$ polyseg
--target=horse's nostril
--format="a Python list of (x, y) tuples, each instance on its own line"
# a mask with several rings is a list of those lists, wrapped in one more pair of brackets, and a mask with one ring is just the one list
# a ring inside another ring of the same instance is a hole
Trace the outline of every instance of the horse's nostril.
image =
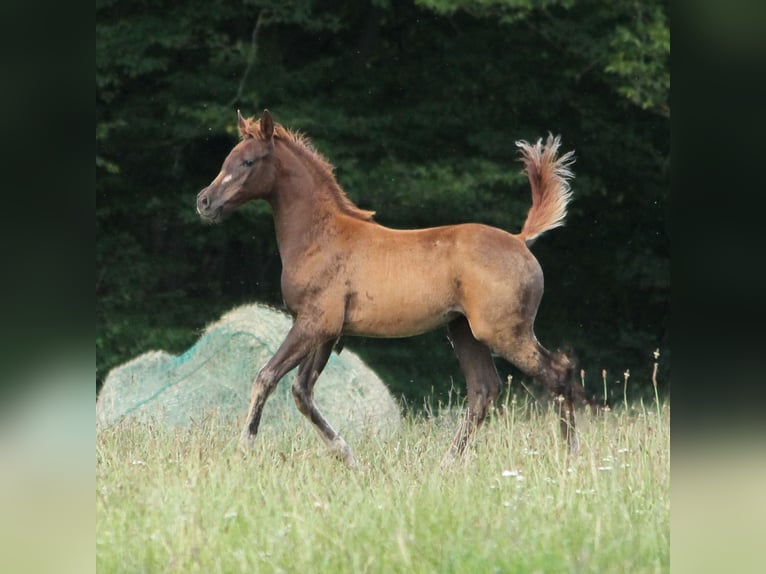
[(210, 201), (208, 197), (206, 196), (202, 196), (204, 197), (200, 198), (200, 203), (203, 208), (205, 208), (209, 207)]

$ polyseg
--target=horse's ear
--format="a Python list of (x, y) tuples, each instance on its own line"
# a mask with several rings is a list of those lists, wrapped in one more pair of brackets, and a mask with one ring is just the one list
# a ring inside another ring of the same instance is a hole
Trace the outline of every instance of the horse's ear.
[(274, 124), (270, 112), (266, 109), (264, 109), (260, 122), (261, 133), (264, 139), (269, 140), (273, 137)]
[(246, 137), (248, 135), (247, 124), (246, 120), (241, 114), (240, 110), (238, 108), (237, 112), (238, 120), (238, 125), (239, 133), (242, 138)]

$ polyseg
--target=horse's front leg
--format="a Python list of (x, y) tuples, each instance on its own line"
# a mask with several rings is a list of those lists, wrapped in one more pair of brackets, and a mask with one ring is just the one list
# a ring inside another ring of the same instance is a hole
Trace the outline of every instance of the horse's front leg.
[(263, 408), (268, 398), (276, 387), (281, 378), (300, 363), (322, 343), (325, 339), (296, 322), (275, 354), (261, 370), (258, 374), (251, 388), (251, 398), (246, 421), (240, 437), (240, 445), (247, 449), (251, 448), (258, 430)]
[(355, 466), (355, 460), (351, 449), (341, 435), (337, 433), (319, 410), (313, 398), (313, 391), (316, 381), (327, 363), (336, 340), (332, 339), (323, 343), (303, 360), (299, 367), (298, 373), (292, 385), (292, 393), (298, 410), (309, 419), (321, 437), (333, 453), (349, 467)]

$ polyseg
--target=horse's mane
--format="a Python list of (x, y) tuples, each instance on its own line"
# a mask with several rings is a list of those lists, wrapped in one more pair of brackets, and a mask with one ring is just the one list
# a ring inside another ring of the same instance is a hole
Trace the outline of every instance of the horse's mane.
[[(274, 123), (273, 137), (284, 142), (298, 155), (311, 163), (327, 184), (326, 188), (332, 195), (340, 208), (344, 213), (353, 217), (367, 221), (371, 220), (376, 212), (361, 209), (352, 202), (340, 186), (334, 176), (334, 167), (313, 145), (309, 138), (300, 132), (289, 130), (280, 124)], [(245, 118), (246, 128), (240, 139), (250, 138), (264, 139), (259, 120), (252, 118)]]

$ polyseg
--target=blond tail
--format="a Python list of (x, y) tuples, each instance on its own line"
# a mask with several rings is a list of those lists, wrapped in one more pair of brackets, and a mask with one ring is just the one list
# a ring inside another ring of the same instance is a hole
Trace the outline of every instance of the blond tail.
[(558, 158), (556, 156), (561, 143), (560, 138), (549, 135), (543, 147), (541, 138), (534, 146), (525, 141), (517, 141), (516, 145), (520, 148), (521, 160), (525, 165), (525, 171), (530, 181), (532, 196), (532, 205), (519, 235), (529, 246), (539, 235), (549, 230), (563, 225), (567, 212), (567, 205), (572, 195), (568, 181), (575, 174), (569, 169), (574, 160), (574, 152), (570, 151)]

